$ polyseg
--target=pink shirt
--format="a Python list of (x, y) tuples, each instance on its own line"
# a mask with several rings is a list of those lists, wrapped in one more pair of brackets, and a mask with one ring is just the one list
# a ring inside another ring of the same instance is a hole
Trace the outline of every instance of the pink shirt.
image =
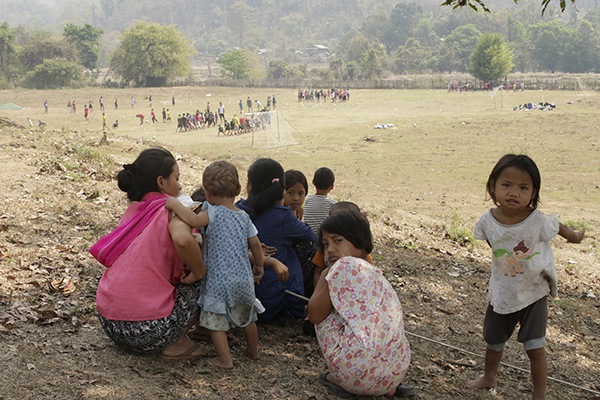
[[(176, 295), (174, 286), (179, 280), (183, 267), (183, 263), (178, 257), (168, 229), (168, 210), (161, 209), (146, 227), (104, 273), (99, 282), (96, 297), (97, 308), (101, 315), (108, 319), (128, 321), (143, 321), (163, 318), (171, 314), (173, 309)], [(128, 207), (121, 220), (120, 225), (134, 215), (141, 203), (135, 202)]]

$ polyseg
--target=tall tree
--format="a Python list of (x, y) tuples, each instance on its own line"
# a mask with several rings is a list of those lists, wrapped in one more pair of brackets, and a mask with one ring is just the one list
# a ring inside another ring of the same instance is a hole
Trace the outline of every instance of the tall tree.
[(552, 72), (556, 72), (559, 66), (559, 62), (564, 53), (569, 43), (573, 43), (573, 39), (574, 31), (555, 21), (539, 23), (529, 27), (529, 38), (528, 42), (531, 47), (530, 51), (530, 55), (537, 70)]
[(12, 83), (13, 79), (13, 70), (17, 61), (16, 36), (6, 21), (0, 25), (0, 85), (1, 87), (3, 82)]
[(100, 43), (99, 38), (104, 32), (103, 30), (88, 24), (81, 26), (68, 23), (64, 29), (64, 35), (69, 41), (75, 45), (79, 53), (80, 63), (87, 69), (91, 71), (97, 67), (98, 57), (100, 49)]
[(244, 79), (250, 77), (250, 64), (246, 52), (243, 50), (231, 50), (220, 55), (217, 59), (216, 62), (222, 66), (224, 75), (228, 76), (234, 79)]
[(48, 36), (42, 33), (37, 33), (29, 38), (22, 47), (19, 53), (19, 57), (22, 65), (26, 71), (30, 71), (38, 65), (42, 64), (46, 59), (63, 58), (71, 62), (77, 63), (77, 49), (62, 36)]
[(195, 52), (193, 48), (183, 36), (181, 32), (172, 26), (166, 26), (154, 23), (137, 22), (129, 29), (123, 32), (120, 38), (121, 42), (111, 58), (110, 64), (113, 71), (128, 83), (140, 86), (164, 86), (170, 78), (186, 76), (191, 72), (190, 59)]
[(513, 53), (506, 43), (501, 35), (493, 33), (483, 33), (480, 37), (474, 50), (471, 56), (471, 67), (469, 72), (476, 78), (483, 81), (494, 81), (503, 78), (509, 73), (513, 66)]
[(440, 66), (444, 66), (443, 70), (451, 72), (454, 71), (459, 71), (463, 72), (467, 71), (470, 65), (470, 57), (476, 45), (481, 33), (473, 24), (466, 24), (455, 28), (444, 40), (440, 46)]

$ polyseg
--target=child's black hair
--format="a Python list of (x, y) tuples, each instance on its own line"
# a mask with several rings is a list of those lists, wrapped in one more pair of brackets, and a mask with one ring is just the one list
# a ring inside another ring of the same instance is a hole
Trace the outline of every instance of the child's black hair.
[(329, 188), (334, 185), (335, 180), (335, 176), (332, 170), (326, 167), (321, 167), (315, 171), (313, 178), (313, 183), (317, 189), (324, 190)]
[(319, 230), (319, 239), (318, 244), (321, 252), (324, 252), (323, 237), (323, 232), (340, 235), (353, 244), (356, 249), (364, 249), (367, 253), (371, 253), (373, 249), (373, 241), (369, 222), (362, 214), (351, 211), (342, 211), (332, 214), (323, 221)]
[(161, 147), (144, 149), (132, 164), (127, 164), (123, 165), (123, 170), (119, 171), (117, 178), (119, 189), (127, 193), (127, 196), (130, 201), (141, 201), (145, 194), (159, 191), (157, 180), (158, 177), (168, 178), (173, 172), (176, 161), (173, 155), (167, 150)]
[(306, 193), (308, 193), (308, 184), (306, 176), (302, 172), (298, 170), (287, 170), (285, 173), (285, 188), (286, 190), (297, 183), (300, 183), (304, 188)]
[(498, 178), (504, 169), (511, 167), (517, 168), (529, 174), (531, 177), (535, 194), (532, 198), (529, 206), (533, 211), (538, 207), (541, 202), (540, 196), (541, 180), (541, 176), (538, 168), (534, 161), (529, 156), (525, 155), (506, 154), (497, 162), (489, 176), (486, 186), (486, 191), (496, 206), (499, 205), (495, 196), (494, 187)]
[(191, 197), (193, 201), (202, 203), (206, 201), (206, 198), (204, 189), (201, 187), (197, 189), (192, 193)]
[(340, 202), (333, 203), (331, 207), (330, 206), (329, 215), (330, 215), (341, 212), (348, 211), (354, 212), (358, 214), (362, 214), (362, 213), (359, 207), (355, 203), (347, 201), (342, 201)]
[(274, 206), (277, 202), (283, 199), (285, 184), (284, 168), (276, 161), (269, 158), (263, 158), (255, 161), (248, 169), (248, 184), (250, 185), (249, 202), (251, 209), (251, 217), (255, 218)]

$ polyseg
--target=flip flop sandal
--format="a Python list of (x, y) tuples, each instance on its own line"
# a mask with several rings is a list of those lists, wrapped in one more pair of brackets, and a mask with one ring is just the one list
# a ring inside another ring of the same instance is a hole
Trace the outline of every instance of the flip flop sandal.
[(51, 291), (65, 293), (63, 294), (68, 294), (74, 292), (75, 288), (72, 278), (68, 277), (58, 278), (53, 280), (49, 282), (49, 287)]
[(412, 398), (414, 395), (414, 386), (412, 385), (406, 384), (402, 384), (397, 386), (394, 396), (398, 398)]
[[(210, 331), (196, 328), (188, 333), (188, 337), (192, 340), (197, 341), (207, 342), (211, 342)], [(228, 345), (234, 346), (239, 344), (240, 340), (234, 336), (231, 332), (227, 332)]]
[(186, 351), (177, 355), (169, 356), (170, 355), (165, 355), (161, 353), (159, 356), (164, 360), (172, 361), (183, 360), (188, 360), (192, 361), (200, 358), (207, 355), (209, 351), (205, 351), (200, 354), (194, 354), (197, 350), (205, 346), (198, 344), (194, 344), (189, 347)]
[(337, 396), (341, 398), (353, 398), (357, 397), (357, 395), (349, 392), (344, 389), (336, 384), (327, 380), (327, 376), (330, 372), (326, 370), (321, 372), (318, 379), (322, 384), (326, 386)]

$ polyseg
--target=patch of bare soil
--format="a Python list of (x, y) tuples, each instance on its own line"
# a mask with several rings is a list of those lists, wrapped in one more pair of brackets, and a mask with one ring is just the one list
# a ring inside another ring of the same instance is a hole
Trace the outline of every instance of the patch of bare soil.
[[(95, 289), (103, 268), (86, 251), (95, 240), (114, 227), (126, 205), (123, 193), (118, 190), (112, 177), (123, 162), (132, 160), (148, 143), (115, 139), (100, 145), (101, 137), (91, 138), (77, 132), (29, 130), (0, 125), (1, 195), (0, 223), (0, 399), (192, 399), (330, 399), (335, 398), (316, 378), (325, 365), (315, 339), (302, 335), (300, 324), (259, 326), (263, 359), (254, 362), (243, 356), (243, 346), (233, 347), (236, 367), (230, 371), (215, 370), (203, 361), (167, 363), (156, 357), (131, 355), (117, 350), (99, 327), (95, 309)], [(531, 397), (530, 374), (503, 365), (498, 386), (494, 391), (466, 389), (465, 382), (478, 376), (483, 368), (484, 345), (481, 335), (489, 269), (489, 255), (459, 245), (438, 232), (421, 226), (401, 227), (384, 218), (373, 224), (377, 240), (374, 258), (397, 290), (404, 307), (406, 328), (414, 355), (406, 382), (415, 385), (418, 399), (514, 399)], [(550, 301), (549, 342), (549, 399), (583, 399), (598, 396), (600, 367), (599, 344), (600, 320), (598, 271), (582, 272), (576, 263), (570, 267), (560, 271), (560, 299)], [(520, 345), (512, 338), (503, 362), (527, 370), (528, 360)], [(182, 155), (179, 161), (183, 176), (198, 175), (207, 161)], [(556, 246), (557, 258), (568, 245), (559, 241)]]

